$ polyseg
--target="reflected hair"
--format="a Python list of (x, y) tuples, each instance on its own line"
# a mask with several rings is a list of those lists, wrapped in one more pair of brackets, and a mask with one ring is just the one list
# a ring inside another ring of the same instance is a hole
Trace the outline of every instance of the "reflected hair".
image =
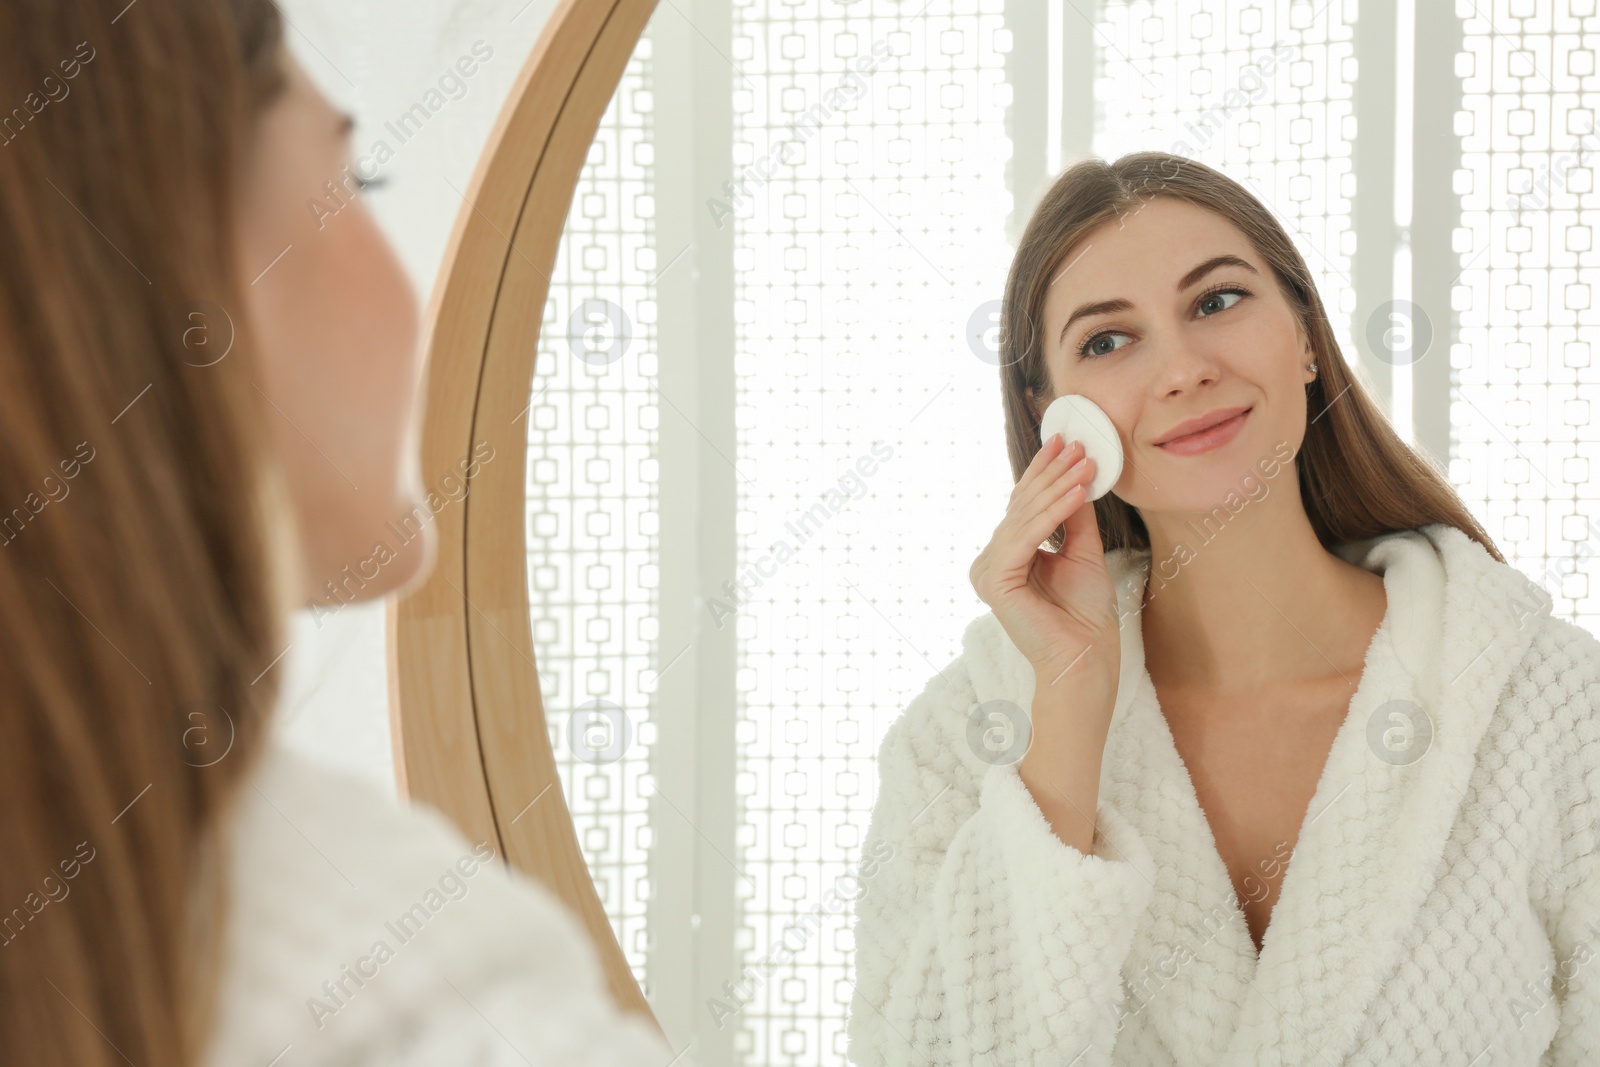
[[(125, 0), (19, 0), (0, 10), (0, 265), (0, 693), (0, 1057), (0, 1064), (70, 1063), (84, 1067), (198, 1063), (207, 1045), (226, 909), (219, 823), (257, 759), (279, 683), (269, 668), (282, 648), (291, 600), (281, 537), (286, 492), (254, 383), (254, 352), (236, 260), (237, 200), (259, 113), (285, 90), (279, 15), (269, 0), (186, 0), (128, 5)], [(47, 479), (71, 486), (58, 498)]]
[[(1319, 373), (1307, 386), (1308, 425), (1295, 461), (1302, 503), (1318, 539), (1325, 548), (1434, 523), (1453, 525), (1481, 544), (1497, 562), (1505, 559), (1435, 463), (1399, 438), (1378, 402), (1345, 363), (1325, 309), (1303, 257), (1272, 213), (1242, 185), (1203, 163), (1167, 152), (1147, 151), (1124, 155), (1112, 163), (1092, 156), (1073, 165), (1056, 178), (1034, 210), (1022, 234), (1006, 280), (1000, 319), (1000, 371), (1008, 453), (1014, 479), (1018, 481), (1042, 445), (1039, 422), (1053, 398), (1043, 345), (1043, 308), (1051, 279), (1095, 228), (1129, 215), (1155, 197), (1169, 197), (1208, 210), (1236, 226), (1267, 264), (1306, 336)], [(1093, 503), (1104, 550), (1150, 548), (1148, 532), (1139, 512), (1111, 491)], [(1052, 550), (1060, 549), (1065, 529), (1058, 525), (1048, 540)]]

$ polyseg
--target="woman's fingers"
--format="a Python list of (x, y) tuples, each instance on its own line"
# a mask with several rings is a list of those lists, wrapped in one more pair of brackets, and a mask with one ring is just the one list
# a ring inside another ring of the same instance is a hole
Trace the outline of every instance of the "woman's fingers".
[(1021, 498), (1029, 492), (1040, 472), (1046, 469), (1053, 458), (1061, 451), (1069, 446), (1060, 441), (1059, 435), (1053, 435), (1040, 448), (1013, 487), (1008, 500), (1008, 511)]
[(1092, 480), (1093, 472), (1093, 461), (1084, 454), (1081, 445), (1075, 445), (1073, 450), (1061, 453), (1040, 476), (1030, 497), (1018, 502), (1015, 509), (1023, 514), (1031, 515), (1042, 509), (1051, 509), (1076, 482)]
[(1047, 505), (1069, 489), (1075, 481), (1092, 478), (1092, 462), (1081, 445), (1074, 445), (1073, 450), (1058, 457), (1041, 477), (1037, 499)]
[[(1013, 492), (1011, 506), (1027, 510), (1042, 494), (1054, 495), (1052, 486), (1086, 454), (1084, 447), (1078, 440), (1063, 445), (1041, 449)], [(1058, 439), (1053, 435), (1052, 442)]]
[(1034, 550), (1060, 525), (1084, 505), (1089, 483), (1094, 475), (1092, 458), (1075, 472), (1063, 471), (1037, 499), (1034, 514), (1023, 529), (1022, 536), (1029, 552)]
[(1068, 463), (1037, 488), (1029, 502), (1014, 505), (1009, 516), (1012, 520), (1006, 538), (1011, 547), (1006, 556), (1027, 561), (1046, 537), (1084, 502), (1088, 484), (1093, 478), (1093, 461), (1089, 460), (1074, 472)]
[(1007, 510), (989, 543), (975, 561), (969, 575), (982, 598), (986, 587), (996, 581), (1017, 580), (1028, 571), (1039, 545), (1083, 502), (1093, 470), (1092, 463), (1085, 463), (1074, 472), (1073, 467), (1083, 456), (1083, 447), (1080, 442), (1063, 443), (1058, 435), (1053, 435), (1032, 461), (1014, 488)]

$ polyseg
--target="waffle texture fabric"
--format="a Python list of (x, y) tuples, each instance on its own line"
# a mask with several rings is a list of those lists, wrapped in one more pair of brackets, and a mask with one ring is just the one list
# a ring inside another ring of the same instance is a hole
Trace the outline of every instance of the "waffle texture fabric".
[(690, 1052), (678, 1057), (647, 1019), (618, 1010), (605, 984), (597, 951), (575, 913), (542, 883), (506, 867), (489, 843), (471, 843), (437, 809), (425, 804), (398, 805), (365, 782), (294, 752), (274, 737), (238, 796), (229, 817), (225, 867), (232, 897), (224, 929), (225, 959), (206, 1067), (437, 1067), (445, 1064), (484, 1067), (684, 1067), (695, 1062)]
[(1151, 564), (1149, 549), (1107, 553), (1122, 615), (1120, 681), (1102, 764), (1095, 839), (1087, 855), (1056, 838), (1012, 762), (996, 761), (969, 738), (999, 709), (1030, 715), (1035, 673), (991, 612), (968, 624), (961, 650), (891, 724), (878, 750), (880, 786), (863, 847), (855, 925), (856, 977), (847, 1030), (850, 1059), (861, 1066), (1067, 1064), (1077, 1067), (1175, 1067), (1261, 1065), (1576, 1067), (1600, 1063), (1600, 643), (1586, 629), (1552, 617), (1549, 594), (1453, 526), (1434, 524), (1338, 546), (1337, 554), (1382, 576), (1388, 605), (1298, 835), (1258, 957), (1238, 897), (1145, 670), (1140, 614)]

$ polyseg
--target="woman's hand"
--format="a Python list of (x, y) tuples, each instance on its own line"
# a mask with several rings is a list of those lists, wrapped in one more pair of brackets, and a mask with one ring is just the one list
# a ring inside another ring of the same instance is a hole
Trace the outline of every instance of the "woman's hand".
[[(1120, 628), (1115, 589), (1106, 566), (1094, 508), (1084, 506), (1094, 464), (1078, 441), (1066, 447), (1057, 433), (1044, 444), (1014, 488), (1006, 514), (969, 571), (973, 586), (1036, 671), (1029, 742), (1017, 772), (1058, 839), (1086, 855), (1092, 852), (1096, 831), (1099, 776), (1120, 675)], [(1059, 553), (1038, 547), (1058, 525), (1064, 525), (1064, 538)]]
[[(1045, 442), (1013, 489), (1006, 514), (970, 569), (969, 577), (978, 596), (989, 605), (1015, 645), (1033, 666), (1041, 687), (1054, 684), (1062, 675), (1095, 672), (1097, 680), (1115, 683), (1120, 672), (1120, 630), (1115, 590), (1107, 568), (1093, 507), (1084, 503), (1094, 471), (1094, 461), (1086, 456), (1082, 443), (1064, 444), (1059, 433)], [(1064, 522), (1065, 536), (1059, 553), (1039, 548), (1052, 531)]]

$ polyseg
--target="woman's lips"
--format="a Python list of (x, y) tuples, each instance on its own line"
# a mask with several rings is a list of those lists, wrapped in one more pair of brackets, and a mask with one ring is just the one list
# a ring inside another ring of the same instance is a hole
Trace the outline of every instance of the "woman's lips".
[(1253, 411), (1253, 407), (1232, 418), (1203, 431), (1171, 440), (1156, 446), (1173, 453), (1183, 455), (1197, 455), (1220, 448), (1229, 443), (1236, 436), (1246, 420)]

